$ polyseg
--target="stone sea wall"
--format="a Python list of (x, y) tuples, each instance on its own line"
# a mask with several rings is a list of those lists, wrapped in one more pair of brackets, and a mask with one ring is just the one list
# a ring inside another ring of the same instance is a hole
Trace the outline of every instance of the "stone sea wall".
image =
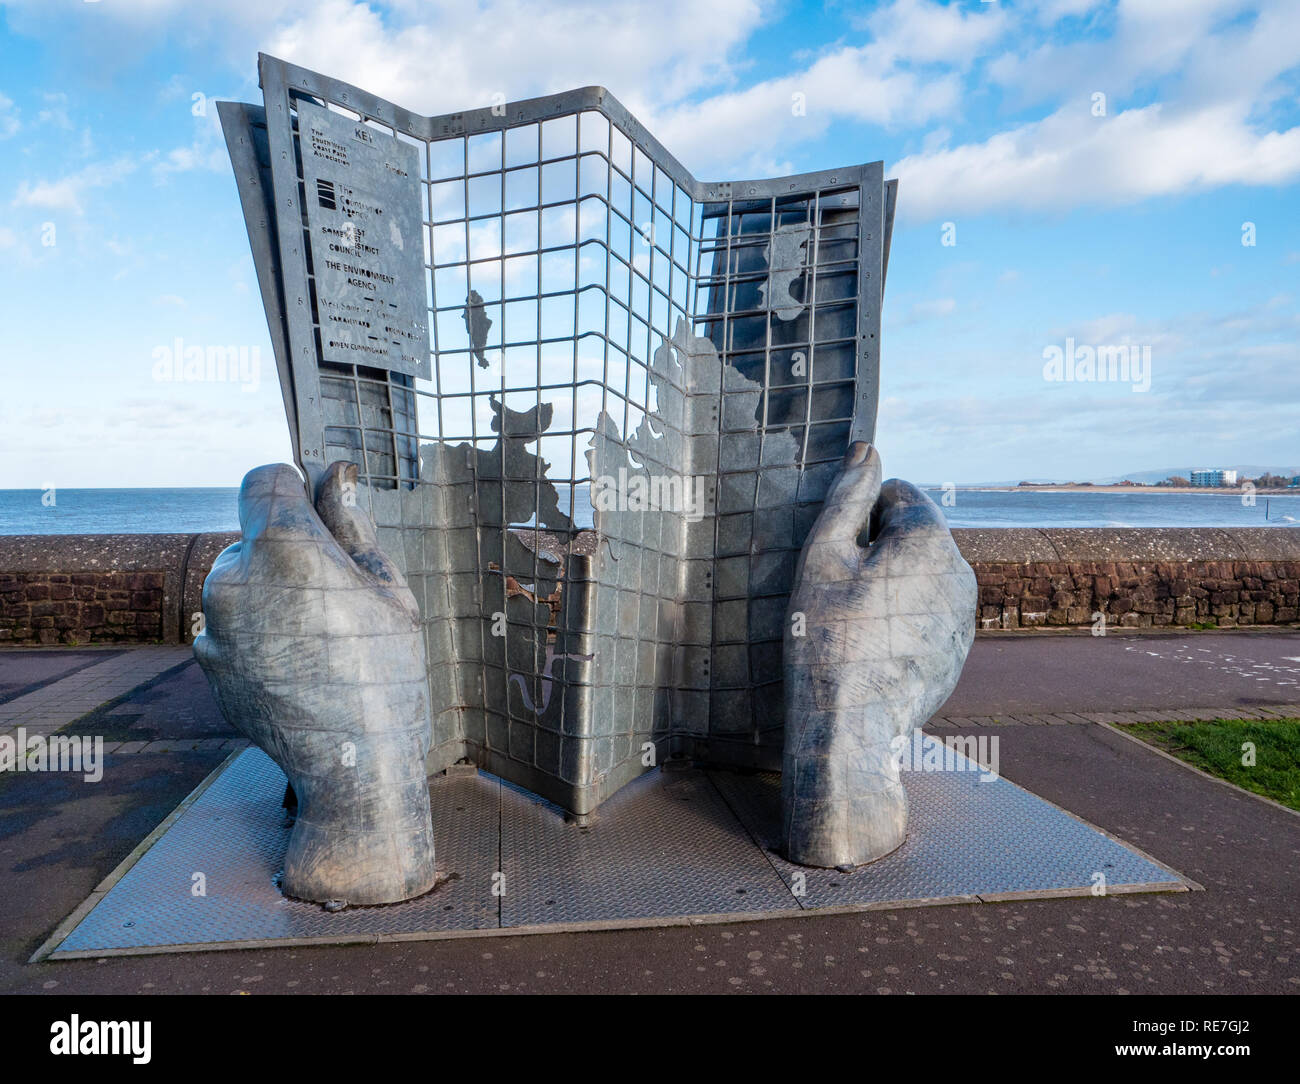
[[(1300, 624), (1300, 529), (1001, 528), (953, 530), (959, 548), (976, 571), (980, 591), (977, 630), (1094, 627), (1100, 613), (1110, 628), (1274, 626)], [(218, 553), (239, 537), (234, 533), (149, 535), (0, 536), (0, 646), (190, 641), (204, 578)]]
[(1014, 529), (955, 529), (953, 533), (965, 558), (976, 569), (979, 588), (978, 630), (1108, 625), (1125, 628), (1284, 625), (1300, 622), (1300, 528), (1018, 528)]
[(216, 556), (239, 535), (221, 534), (0, 536), (0, 647), (18, 645), (160, 642), (189, 642), (195, 613), (201, 610), (201, 585)]

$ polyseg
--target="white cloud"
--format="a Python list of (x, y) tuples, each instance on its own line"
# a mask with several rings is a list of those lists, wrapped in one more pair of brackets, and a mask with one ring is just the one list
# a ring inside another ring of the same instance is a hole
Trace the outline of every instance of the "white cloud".
[(168, 103), (184, 98), (190, 98), (193, 92), (187, 80), (183, 78), (181, 74), (177, 73), (172, 75), (160, 88), (158, 92), (158, 101)]
[[(1046, 116), (958, 146), (930, 145), (896, 163), (904, 194), (899, 214), (913, 219), (998, 208), (1065, 209), (1079, 205), (1119, 203), (1234, 184), (1265, 185), (1293, 182), (1300, 174), (1300, 128), (1265, 121), (1271, 106), (1287, 95), (1285, 75), (1300, 66), (1300, 10), (1289, 0), (1179, 0), (1123, 0), (1107, 12), (1114, 22), (1108, 34), (1056, 39), (1042, 45), (1035, 34), (988, 62), (987, 76), (1020, 104), (1054, 100), (1060, 105)], [(1099, 5), (1064, 1), (1037, 13), (1042, 21), (1094, 11)], [(1094, 93), (1105, 94), (1107, 116), (1092, 115)]]
[(1156, 104), (1104, 118), (1093, 118), (1084, 106), (1065, 108), (1042, 120), (1001, 132), (983, 141), (902, 158), (890, 172), (900, 180), (900, 215), (915, 219), (1000, 208), (1063, 209), (1081, 205), (1127, 202), (1153, 196), (1174, 195), (1228, 184), (1267, 185), (1288, 183), (1300, 176), (1300, 125), (1283, 131), (1259, 131), (1250, 124), (1245, 107), (1229, 104), (1188, 110)]
[(855, 23), (867, 27), (884, 54), (913, 63), (947, 62), (965, 66), (985, 47), (1002, 36), (1011, 21), (1005, 11), (994, 4), (966, 11), (954, 5), (944, 5), (928, 0), (896, 0)]
[(1039, 21), (1045, 24), (1053, 24), (1065, 18), (1081, 16), (1108, 6), (1109, 0), (1039, 0), (1035, 7), (1035, 13)]
[[(871, 40), (861, 45), (841, 45), (824, 53), (803, 69), (736, 90), (677, 105), (645, 118), (661, 140), (688, 163), (724, 169), (752, 168), (793, 145), (820, 139), (834, 123), (860, 123), (891, 130), (906, 125), (919, 126), (960, 115), (964, 91), (961, 73), (982, 49), (1006, 34), (1010, 18), (994, 5), (967, 12), (927, 0), (896, 0), (852, 24), (868, 31)], [(931, 143), (946, 141), (946, 128), (931, 133)]]
[(46, 106), (37, 115), (37, 124), (68, 130), (73, 127), (68, 111), (68, 96), (63, 93), (47, 93), (42, 96)]
[[(1016, 480), (1018, 476), (1093, 479), (1181, 462), (1212, 460), (1285, 463), (1294, 459), (1294, 408), (1300, 397), (1300, 317), (1293, 295), (1280, 293), (1254, 304), (1211, 314), (1197, 308), (1160, 314), (1106, 311), (1068, 322), (1036, 321), (1031, 309), (1015, 313), (1022, 335), (995, 340), (929, 336), (919, 348), (896, 340), (883, 373), (879, 433), (888, 433), (891, 463), (887, 469), (915, 480), (973, 482)], [(1136, 395), (1125, 382), (1072, 383), (1043, 381), (1043, 347), (1062, 344), (1068, 335), (1078, 344), (1149, 346), (1151, 390)], [(997, 374), (994, 389), (974, 388), (959, 373)]]
[(891, 127), (901, 124), (919, 124), (951, 114), (961, 100), (961, 80), (953, 73), (927, 78), (890, 67), (886, 55), (875, 45), (844, 47), (818, 59), (805, 70), (756, 84), (744, 90), (715, 95), (697, 103), (675, 106), (644, 117), (649, 128), (697, 173), (710, 166), (723, 169), (751, 154), (774, 155), (794, 145), (820, 138), (833, 123), (848, 121)]
[(56, 180), (22, 181), (12, 202), (16, 206), (27, 206), (69, 211), (80, 216), (84, 211), (84, 198), (88, 190), (114, 184), (134, 171), (137, 163), (124, 157), (110, 162), (98, 163)]
[[(1300, 30), (1300, 11), (1291, 0), (1181, 0), (1177, 4), (1158, 0), (1124, 0), (1114, 8), (1110, 33), (1041, 42), (1037, 36), (1026, 36), (1023, 50), (1011, 49), (989, 61), (988, 76), (1021, 102), (1064, 101), (1102, 91), (1112, 102), (1163, 79), (1168, 92), (1190, 103), (1255, 98), (1298, 60), (1295, 42)], [(1268, 93), (1275, 96), (1283, 88), (1274, 86)]]
[[(768, 16), (768, 6), (757, 0), (584, 0), (550, 7), (543, 13), (523, 0), (363, 3), (356, 0), (239, 0), (222, 6), (220, 19), (179, 0), (118, 0), (102, 13), (140, 37), (157, 37), (167, 25), (192, 38), (207, 34), (247, 65), (256, 49), (335, 76), (417, 111), (436, 114), (490, 104), (497, 93), (511, 100), (569, 89), (577, 82), (605, 85), (697, 172), (723, 167), (775, 173), (789, 169), (787, 146), (817, 139), (836, 121), (892, 127), (951, 116), (961, 103), (961, 70), (977, 50), (1004, 34), (1010, 18), (993, 4), (966, 13), (930, 0), (896, 0), (856, 25), (868, 42), (832, 46), (803, 66), (793, 62), (781, 76), (743, 86), (748, 66), (738, 54)], [(17, 5), (29, 20), (39, 21), (45, 12), (23, 0)], [(804, 95), (806, 116), (792, 112), (794, 94)], [(190, 166), (191, 158), (178, 153), (175, 168)], [(163, 92), (175, 93), (174, 76)]]
[[(993, 3), (962, 6), (929, 0), (893, 0), (863, 16), (847, 18), (844, 37), (771, 77), (752, 80), (742, 50), (769, 15), (761, 0), (577, 0), (544, 12), (523, 0), (390, 0), (231, 0), (218, 13), (177, 0), (117, 0), (78, 24), (154, 38), (167, 32), (207, 40), (246, 66), (257, 48), (344, 79), (415, 110), (434, 114), (567, 89), (576, 81), (607, 84), (698, 175), (732, 172), (769, 175), (790, 170), (791, 148), (821, 139), (842, 126), (915, 127), (917, 151), (897, 163), (906, 185), (901, 214), (919, 216), (1004, 206), (1046, 209), (1134, 200), (1234, 183), (1285, 183), (1300, 174), (1300, 130), (1264, 118), (1287, 89), (1285, 75), (1296, 67), (1300, 11), (1291, 0), (1053, 0), (1029, 12)], [(979, 103), (986, 126), (980, 137), (953, 146), (949, 129), (970, 130), (969, 91), (992, 82), (1014, 106), (1047, 103), (1053, 112), (1000, 129), (987, 125), (987, 101)], [(156, 177), (192, 169), (223, 168), (224, 152), (216, 140), (170, 150), (155, 164)], [(14, 7), (33, 24), (81, 6), (21, 1)], [(1089, 33), (1055, 32), (1060, 20), (1089, 20)], [(1106, 93), (1109, 117), (1091, 116), (1090, 94)], [(163, 92), (175, 93), (180, 81), (174, 76)]]
[(18, 110), (13, 100), (0, 92), (0, 139), (9, 138), (18, 132), (21, 127)]
[(946, 297), (916, 302), (911, 305), (904, 316), (894, 325), (899, 328), (939, 319), (950, 315), (956, 311), (957, 303), (955, 299), (950, 297)]
[(181, 147), (170, 150), (154, 164), (153, 171), (156, 179), (163, 179), (173, 174), (201, 170), (224, 171), (229, 168), (229, 159), (225, 148), (200, 139), (186, 147)]
[[(157, 152), (151, 169), (156, 182), (164, 182), (173, 174), (204, 170), (223, 172), (229, 169), (229, 159), (215, 104), (216, 96), (203, 95), (198, 103), (191, 102), (190, 118), (195, 130), (189, 145)], [(193, 111), (201, 105), (203, 110), (199, 114)], [(193, 99), (193, 95), (186, 93), (185, 97)]]
[(692, 0), (586, 0), (540, 10), (519, 0), (498, 0), (472, 5), (440, 0), (431, 4), (396, 3), (386, 16), (370, 5), (343, 0), (324, 0), (278, 28), (262, 42), (266, 52), (334, 75), (417, 110), (434, 113), (489, 105), (498, 91), (510, 100), (571, 88), (575, 80), (606, 85), (629, 105), (675, 101), (698, 89), (732, 77), (731, 52), (745, 42), (763, 19), (758, 0), (720, 0), (704, 6)]
[[(115, 399), (106, 395), (94, 403), (55, 407), (21, 407), (0, 420), (0, 453), (12, 451), (4, 437), (21, 435), (22, 453), (15, 458), (20, 467), (6, 483), (14, 487), (40, 487), (52, 482), (62, 487), (237, 484), (244, 473), (261, 463), (291, 460), (278, 390), (267, 386), (248, 399), (230, 404), (224, 396), (213, 396), (211, 385), (185, 386), (184, 395), (164, 391), (151, 398)], [(87, 458), (86, 448), (95, 448), (95, 456)], [(168, 450), (160, 460), (159, 449)]]

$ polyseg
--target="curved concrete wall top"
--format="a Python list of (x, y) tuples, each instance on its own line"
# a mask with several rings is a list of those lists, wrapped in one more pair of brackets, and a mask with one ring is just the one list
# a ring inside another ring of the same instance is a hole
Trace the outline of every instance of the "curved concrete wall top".
[(965, 559), (971, 563), (1012, 563), (1096, 561), (1119, 562), (1192, 562), (1300, 560), (1300, 529), (1274, 528), (1098, 528), (958, 528), (951, 531)]

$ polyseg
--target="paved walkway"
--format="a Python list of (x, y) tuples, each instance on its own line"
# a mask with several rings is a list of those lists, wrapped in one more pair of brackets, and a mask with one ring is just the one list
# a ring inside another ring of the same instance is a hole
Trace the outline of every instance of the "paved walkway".
[[(120, 742), (99, 784), (65, 773), (0, 775), (0, 991), (111, 992), (812, 992), (1300, 992), (1300, 937), (1294, 898), (1300, 879), (1300, 818), (1200, 776), (1099, 725), (1092, 718), (1156, 717), (1284, 712), (1300, 702), (1284, 671), (1300, 663), (1300, 633), (980, 637), (958, 690), (933, 725), (1000, 725), (1001, 772), (1009, 779), (1133, 844), (1204, 886), (1204, 893), (1024, 901), (682, 928), (362, 946), (227, 952), (188, 956), (180, 968), (167, 956), (26, 964), (57, 924), (225, 757), (231, 733), (184, 648), (141, 648), (67, 675), (30, 704), (50, 727), (67, 718), (72, 730)], [(143, 685), (121, 696), (132, 675)], [(94, 698), (116, 700), (84, 712)], [(18, 653), (0, 652), (6, 667)]]
[(103, 662), (130, 648), (123, 647), (108, 647), (96, 645), (83, 648), (62, 648), (55, 650), (48, 648), (7, 648), (0, 651), (0, 704), (36, 690), (74, 672)]
[[(189, 646), (149, 645), (113, 653), (102, 661), (94, 662), (35, 690), (0, 703), (0, 735), (11, 733), (20, 726), (29, 734), (48, 734), (62, 729), (101, 705), (124, 695), (164, 673), (194, 660)], [(6, 660), (11, 667), (14, 659), (10, 656)]]
[(978, 636), (955, 693), (940, 710), (940, 715), (955, 717), (1062, 713), (1119, 712), (1232, 706), (1236, 709), (1290, 703), (1300, 706), (1300, 630), (1262, 631), (1246, 630), (1230, 632), (1149, 632), (1096, 637), (1075, 631)]
[(1123, 725), (1141, 722), (1182, 721), (1202, 721), (1220, 719), (1265, 719), (1294, 718), (1300, 715), (1300, 705), (1292, 703), (1245, 708), (1235, 705), (1172, 710), (1032, 713), (1003, 714), (990, 716), (968, 716), (936, 715), (926, 725), (927, 730), (946, 730), (1027, 725), (1085, 725), (1101, 723), (1115, 725)]

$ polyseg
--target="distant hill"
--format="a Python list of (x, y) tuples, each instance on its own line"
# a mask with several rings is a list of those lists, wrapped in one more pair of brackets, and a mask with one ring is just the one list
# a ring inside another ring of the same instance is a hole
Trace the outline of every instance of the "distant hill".
[[(1069, 477), (1022, 477), (1006, 480), (957, 483), (959, 487), (976, 488), (981, 486), (1012, 487), (1025, 482), (1040, 485), (1046, 485), (1090, 482), (1101, 486), (1127, 481), (1151, 486), (1172, 476), (1188, 477), (1193, 469), (1216, 469), (1225, 465), (1217, 462), (1207, 461), (1195, 467), (1182, 466), (1156, 470), (1137, 471), (1115, 476), (1103, 477), (1090, 477), (1085, 474)], [(1300, 467), (1292, 466), (1279, 467), (1244, 464), (1228, 464), (1226, 469), (1237, 469), (1239, 478), (1255, 478), (1267, 473), (1284, 476), (1289, 478), (1300, 474)], [(939, 488), (941, 483), (930, 483), (928, 487)]]

